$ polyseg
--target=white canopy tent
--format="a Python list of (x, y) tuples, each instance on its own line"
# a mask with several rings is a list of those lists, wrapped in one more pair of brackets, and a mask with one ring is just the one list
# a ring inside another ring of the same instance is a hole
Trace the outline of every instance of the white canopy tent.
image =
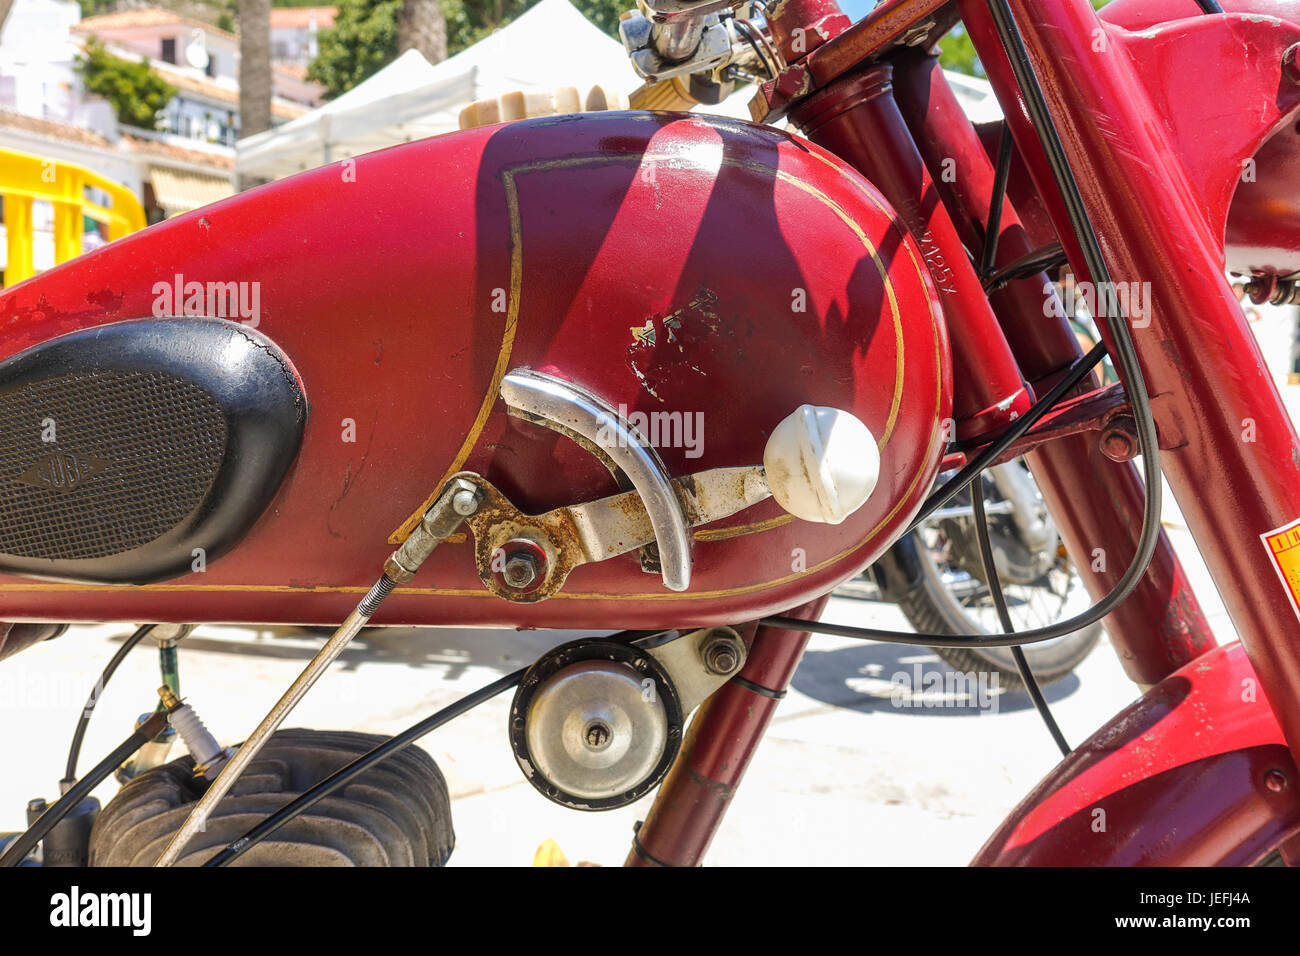
[[(597, 84), (628, 95), (641, 84), (619, 42), (603, 33), (566, 0), (542, 0), (515, 21), (444, 62), (432, 66), (418, 51), (410, 50), (347, 93), (290, 122), (237, 143), (236, 171), (245, 176), (273, 179), (390, 145), (457, 130), (460, 110), (475, 100), (502, 95), (515, 90), (549, 92), (567, 85), (583, 91)], [(949, 72), (958, 99), (974, 120), (993, 118), (1000, 114), (987, 82)], [(754, 87), (742, 87), (721, 104), (696, 110), (748, 120)]]
[(628, 94), (640, 84), (620, 43), (602, 32), (566, 0), (543, 0), (510, 24), (435, 67), (416, 51), (409, 51), (353, 89), (321, 107), (279, 127), (238, 141), (236, 167), (240, 174), (265, 178), (276, 178), (372, 150), (457, 129), (459, 111), (470, 102), (518, 90), (549, 91), (568, 84), (584, 90), (598, 84)]

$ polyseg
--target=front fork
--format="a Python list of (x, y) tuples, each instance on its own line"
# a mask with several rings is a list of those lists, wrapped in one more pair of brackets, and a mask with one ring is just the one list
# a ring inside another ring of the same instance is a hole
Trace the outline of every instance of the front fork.
[[(950, 328), (980, 328), (978, 335), (951, 335), (955, 383), (1002, 380), (1008, 365), (1024, 376), (1035, 391), (1045, 391), (1081, 352), (1064, 314), (1048, 301), (1055, 294), (1045, 275), (1014, 282), (988, 300), (965, 247), (982, 250), (993, 183), (993, 166), (972, 124), (959, 107), (935, 59), (907, 54), (894, 63), (880, 63), (841, 77), (797, 104), (790, 115), (809, 137), (854, 165), (884, 193), (913, 231), (923, 230), (922, 246), (938, 252), (926, 258), (937, 286), (964, 289), (963, 296), (943, 298)], [(1117, 464), (1104, 456), (1095, 440), (1082, 434), (1049, 442), (1029, 453), (1028, 460), (1073, 561), (1094, 601), (1109, 592), (1135, 554), (1144, 494), (1141, 479), (1132, 464)], [(1135, 594), (1106, 619), (1107, 629), (1128, 675), (1138, 684), (1149, 687), (1216, 644), (1168, 539), (1162, 533), (1155, 557)], [(1004, 265), (1033, 250), (1009, 201), (1003, 207), (996, 265)], [(920, 208), (929, 212), (924, 222), (906, 212)], [(959, 420), (955, 436), (965, 437)]]
[[(797, 667), (809, 639), (809, 633), (762, 625), (755, 629), (743, 669), (702, 704), (693, 719), (676, 760), (661, 785), (645, 821), (637, 828), (626, 866), (692, 866), (699, 865)], [(790, 612), (793, 617), (817, 619), (829, 598), (823, 596)]]
[[(1114, 462), (1104, 454), (1094, 432), (1051, 440), (1028, 454), (1028, 461), (1073, 562), (1094, 601), (1112, 589), (1135, 555), (1144, 498), (1142, 476), (1130, 462)], [(970, 248), (981, 249), (987, 231), (995, 171), (981, 140), (956, 99), (935, 57), (909, 53), (894, 62), (894, 85), (901, 112), (930, 166), (948, 172), (934, 183)], [(1217, 645), (1167, 536), (1162, 530), (1156, 552), (1141, 585), (1104, 623), (1129, 678), (1144, 687), (1154, 685), (1179, 667)], [(992, 294), (991, 303), (1022, 372), (1038, 392), (1045, 391), (1082, 352), (1046, 274), (1015, 282)], [(1003, 202), (995, 267), (1002, 267), (1034, 251), (1026, 230), (1009, 202)], [(954, 361), (980, 362), (981, 356), (955, 356)]]

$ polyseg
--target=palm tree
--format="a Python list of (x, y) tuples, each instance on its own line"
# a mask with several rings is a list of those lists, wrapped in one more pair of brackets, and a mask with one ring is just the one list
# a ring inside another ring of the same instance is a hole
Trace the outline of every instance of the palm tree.
[(447, 57), (447, 29), (445, 16), (439, 0), (404, 0), (397, 17), (398, 55), (415, 48), (432, 63), (439, 62)]
[[(270, 53), (270, 0), (237, 0), (240, 53), (239, 76), (240, 104), (240, 136), (246, 137), (271, 128), (272, 75)], [(241, 188), (247, 188), (255, 183), (241, 183)]]

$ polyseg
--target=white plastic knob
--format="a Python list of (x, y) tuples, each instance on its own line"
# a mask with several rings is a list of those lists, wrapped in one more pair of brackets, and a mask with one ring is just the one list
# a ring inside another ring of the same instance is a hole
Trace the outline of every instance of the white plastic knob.
[(802, 405), (778, 424), (767, 441), (763, 462), (769, 486), (778, 504), (795, 517), (812, 522), (840, 524), (864, 504), (874, 489), (879, 476), (880, 460), (876, 440), (866, 425), (849, 412), (829, 407)]

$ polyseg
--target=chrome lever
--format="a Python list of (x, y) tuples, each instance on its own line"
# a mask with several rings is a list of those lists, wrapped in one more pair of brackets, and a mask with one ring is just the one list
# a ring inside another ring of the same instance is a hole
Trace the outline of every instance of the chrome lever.
[(504, 375), (499, 393), (511, 412), (579, 440), (584, 446), (594, 446), (627, 476), (646, 510), (657, 546), (663, 583), (669, 590), (686, 591), (690, 584), (692, 565), (690, 523), (674, 487), (673, 481), (655, 448), (602, 399), (563, 379), (530, 369), (517, 369)]

